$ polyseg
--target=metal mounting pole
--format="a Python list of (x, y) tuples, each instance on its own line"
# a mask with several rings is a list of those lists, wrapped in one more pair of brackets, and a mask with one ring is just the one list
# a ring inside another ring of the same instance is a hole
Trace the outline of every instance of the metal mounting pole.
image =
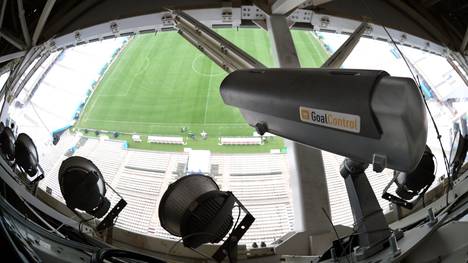
[(381, 208), (365, 173), (368, 164), (357, 162), (347, 158), (343, 162), (341, 166), (340, 172), (344, 179), (346, 186), (357, 231), (359, 239), (359, 246), (356, 252), (357, 259), (362, 260), (373, 255), (384, 248), (391, 233)]
[[(306, 253), (319, 254), (329, 245), (325, 242), (321, 242), (320, 237), (330, 232), (331, 226), (322, 210), (323, 209), (330, 215), (330, 208), (327, 184), (321, 151), (292, 141), (286, 140), (286, 144), (288, 148), (288, 155), (290, 167), (293, 204), (295, 215), (295, 221), (294, 223), (295, 231), (308, 233), (312, 240), (312, 246), (308, 246)], [(278, 15), (272, 15), (267, 18), (268, 31), (272, 48), (272, 53), (277, 65), (282, 68), (299, 68), (300, 64), (289, 28), (286, 16)]]
[(348, 38), (340, 47), (337, 51), (333, 53), (331, 57), (320, 67), (325, 68), (339, 68), (350, 54), (359, 41), (361, 36), (363, 35), (369, 25), (366, 22), (362, 22)]

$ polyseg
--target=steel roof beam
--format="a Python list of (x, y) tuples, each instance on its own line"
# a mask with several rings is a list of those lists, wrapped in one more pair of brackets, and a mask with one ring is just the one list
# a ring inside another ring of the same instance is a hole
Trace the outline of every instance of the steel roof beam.
[(229, 72), (239, 69), (254, 68), (266, 68), (263, 64), (235, 45), (221, 36), (217, 33), (186, 13), (181, 11), (172, 11), (173, 19), (176, 26), (179, 30), (179, 33), (193, 45), (199, 49), (226, 71)]
[(468, 49), (468, 26), (465, 33), (465, 34), (460, 47), (460, 52), (464, 55), (466, 50)]
[(6, 9), (7, 1), (8, 0), (3, 0), (2, 5), (0, 12), (0, 28), (2, 28), (3, 24), (4, 17)]
[[(460, 67), (454, 63), (453, 59), (449, 57), (446, 58), (447, 61), (452, 67), (459, 76), (463, 81), (468, 88), (468, 79), (462, 71)], [(468, 75), (468, 72), (467, 73)]]
[(25, 50), (26, 48), (26, 44), (22, 41), (11, 34), (8, 31), (4, 30), (0, 30), (0, 37), (4, 38), (4, 39), (17, 48), (21, 50)]
[(25, 11), (23, 5), (23, 1), (21, 0), (17, 0), (18, 8), (18, 15), (21, 27), (23, 34), (24, 40), (27, 46), (30, 47), (31, 45), (31, 38), (27, 24), (25, 16)]
[(45, 5), (42, 11), (41, 15), (34, 31), (32, 41), (32, 45), (36, 45), (39, 38), (41, 34), (45, 24), (56, 1), (57, 0), (48, 0)]
[(272, 14), (277, 14), (282, 15), (287, 14), (293, 11), (299, 6), (309, 1), (306, 0), (276, 0), (271, 7), (271, 10)]
[[(16, 90), (20, 81), (21, 78), (26, 71), (38, 57), (39, 59), (43, 50), (44, 52), (44, 47), (40, 46), (39, 47), (33, 48), (28, 51), (25, 55), (23, 59), (16, 69), (13, 72), (13, 78), (11, 84), (10, 91), (10, 95), (13, 94), (17, 94)], [(13, 99), (14, 97), (10, 98)]]
[(13, 96), (16, 98), (30, 79), (35, 73), (37, 70), (44, 62), (50, 55), (50, 53), (48, 52), (44, 54), (39, 58), (39, 59), (34, 65), (33, 67), (26, 75), (17, 86), (18, 87), (14, 87), (15, 92)]
[(271, 13), (274, 14), (280, 14), (284, 15), (289, 14), (293, 11), (298, 8), (304, 8), (310, 6), (317, 6), (333, 1), (331, 0), (277, 0), (272, 4), (271, 9)]
[(17, 52), (8, 54), (0, 57), (0, 63), (6, 62), (17, 58), (23, 57), (26, 53), (26, 51), (19, 51)]

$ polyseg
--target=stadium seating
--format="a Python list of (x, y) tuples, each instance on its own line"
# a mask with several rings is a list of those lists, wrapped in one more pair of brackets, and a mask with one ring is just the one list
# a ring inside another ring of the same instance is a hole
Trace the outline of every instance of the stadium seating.
[[(75, 154), (91, 159), (101, 170), (107, 182), (122, 195), (128, 204), (118, 218), (116, 225), (121, 228), (141, 234), (176, 240), (160, 226), (157, 210), (159, 200), (169, 184), (178, 179), (184, 172), (188, 158), (188, 153), (174, 153), (127, 149), (123, 149), (120, 141), (89, 139), (78, 149)], [(242, 245), (262, 242), (271, 243), (292, 230), (294, 218), (289, 183), (289, 168), (286, 154), (211, 154), (211, 175), (222, 190), (233, 192), (257, 219), (241, 241)], [(344, 183), (338, 170), (343, 158), (334, 154), (323, 152), (324, 161), (331, 204), (332, 219), (335, 224), (352, 225), (353, 221)], [(46, 149), (50, 153), (41, 155), (41, 161), (47, 176), (40, 184), (41, 189), (52, 191), (52, 196), (63, 202), (57, 178), (58, 170), (67, 150), (76, 144), (78, 139), (66, 133), (57, 145)], [(391, 177), (391, 172), (386, 170), (383, 174), (376, 174), (368, 170), (369, 179), (378, 197)], [(113, 205), (118, 201), (118, 197), (109, 191), (107, 195)], [(378, 199), (384, 210), (388, 210), (388, 201)], [(237, 217), (238, 210), (234, 207), (233, 216)]]
[(89, 159), (93, 161), (97, 165), (101, 171), (107, 183), (112, 184), (113, 178), (117, 173), (126, 156), (127, 152), (122, 150), (122, 142), (118, 141), (111, 141), (103, 140), (89, 139), (84, 146), (80, 147), (75, 154)]
[(166, 153), (150, 151), (138, 150), (128, 150), (128, 161), (126, 165), (128, 167), (134, 167), (158, 171), (166, 171), (170, 161), (171, 153)]
[[(164, 178), (164, 173), (153, 172), (149, 171), (124, 168), (119, 175), (116, 191), (127, 201), (127, 205), (120, 215), (117, 221), (116, 226), (124, 229), (142, 234), (148, 234), (148, 232), (153, 215), (157, 210), (155, 209), (157, 201), (160, 195), (161, 186)], [(114, 195), (114, 202), (118, 198)]]

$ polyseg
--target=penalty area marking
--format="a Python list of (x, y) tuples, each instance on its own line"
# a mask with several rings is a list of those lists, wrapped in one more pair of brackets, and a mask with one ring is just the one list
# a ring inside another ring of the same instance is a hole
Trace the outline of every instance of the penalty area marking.
[(219, 76), (223, 74), (224, 74), (224, 72), (212, 73), (212, 71), (211, 69), (209, 74), (207, 73), (199, 72), (201, 71), (197, 70), (196, 66), (195, 66), (197, 61), (203, 56), (205, 56), (206, 55), (201, 55), (199, 54), (193, 59), (192, 64), (192, 70), (196, 73), (202, 76), (207, 77), (212, 77)]

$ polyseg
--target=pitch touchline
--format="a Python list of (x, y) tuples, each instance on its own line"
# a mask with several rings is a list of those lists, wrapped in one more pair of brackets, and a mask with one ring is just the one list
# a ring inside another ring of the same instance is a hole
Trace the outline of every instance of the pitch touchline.
[(232, 126), (241, 126), (248, 125), (245, 123), (204, 123), (206, 124), (200, 123), (166, 123), (148, 122), (128, 121), (105, 120), (96, 119), (92, 119), (90, 118), (86, 121), (96, 122), (100, 122), (121, 123), (129, 123), (140, 124), (155, 125), (168, 126), (172, 126), (177, 127), (181, 125), (213, 125)]

